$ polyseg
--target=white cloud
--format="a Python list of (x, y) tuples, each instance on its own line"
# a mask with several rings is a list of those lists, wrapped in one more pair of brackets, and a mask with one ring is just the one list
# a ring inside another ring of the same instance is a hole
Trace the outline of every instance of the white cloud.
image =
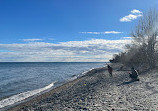
[(78, 33), (87, 34), (119, 34), (124, 32), (112, 31), (106, 31), (104, 32), (80, 32)]
[(133, 13), (137, 13), (141, 14), (142, 12), (136, 9), (134, 9), (130, 12), (132, 13), (135, 14)]
[(122, 37), (122, 39), (132, 39), (134, 37)]
[(0, 44), (0, 49), (4, 50), (8, 50), (8, 52), (0, 52), (0, 62), (7, 62), (11, 61), (18, 62), (60, 62), (82, 62), (80, 61), (87, 62), (104, 62), (109, 60), (112, 56), (114, 54), (124, 50), (124, 45), (130, 43), (131, 40), (115, 40), (95, 39), (91, 39), (93, 40), (78, 41), (74, 41), (62, 42), (57, 44), (41, 42), (22, 44)]
[(103, 34), (116, 34), (123, 33), (123, 32), (111, 31), (105, 31), (107, 32), (103, 32)]
[(44, 39), (39, 39), (35, 38), (37, 39), (22, 39), (23, 41), (28, 42), (41, 41)]
[(129, 22), (135, 19), (137, 19), (137, 18), (142, 16), (142, 14), (135, 15), (131, 14), (129, 14), (129, 15), (124, 17), (119, 20), (122, 22)]
[(130, 14), (121, 18), (120, 21), (123, 22), (129, 22), (133, 20), (138, 18), (139, 17), (143, 16), (141, 11), (135, 9), (130, 12), (133, 14)]

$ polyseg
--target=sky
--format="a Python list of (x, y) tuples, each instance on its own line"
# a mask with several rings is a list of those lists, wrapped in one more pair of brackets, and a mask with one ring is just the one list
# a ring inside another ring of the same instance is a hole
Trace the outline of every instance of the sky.
[(112, 55), (124, 51), (124, 46), (131, 43), (131, 38), (130, 33), (139, 20), (149, 9), (156, 8), (158, 5), (158, 0), (0, 0), (0, 62), (106, 62), (114, 56)]

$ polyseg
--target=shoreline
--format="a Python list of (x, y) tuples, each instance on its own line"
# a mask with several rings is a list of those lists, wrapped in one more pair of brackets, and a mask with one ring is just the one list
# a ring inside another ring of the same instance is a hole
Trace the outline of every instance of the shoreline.
[(125, 71), (129, 68), (125, 68), (122, 72), (122, 70), (117, 71), (120, 67), (120, 64), (111, 64), (114, 70), (113, 73), (113, 77), (110, 77), (108, 72), (105, 68), (107, 67), (94, 69), (90, 71), (86, 74), (79, 78), (62, 85), (52, 90), (34, 98), (28, 101), (15, 106), (8, 109), (8, 111), (63, 111), (104, 111), (102, 110), (109, 111), (115, 110), (118, 111), (126, 111), (141, 110), (150, 111), (148, 110), (157, 111), (158, 109), (158, 86), (157, 88), (158, 82), (158, 74), (157, 76), (158, 70), (156, 68), (146, 72), (144, 72), (139, 75), (140, 81), (136, 81), (130, 82), (130, 77), (129, 79), (128, 71)]
[(83, 72), (79, 75), (76, 75), (75, 78), (73, 77), (64, 82), (57, 85), (56, 86), (44, 91), (34, 95), (27, 98), (12, 105), (11, 105), (1, 108), (5, 111), (5, 110), (12, 111), (12, 110), (15, 111), (23, 107), (24, 106), (30, 105), (33, 102), (37, 102), (44, 98), (45, 98), (50, 95), (54, 94), (58, 92), (60, 92), (66, 88), (71, 86), (82, 79), (83, 77), (88, 75), (97, 73), (98, 72), (104, 71), (107, 69), (104, 67), (100, 67), (98, 68), (92, 68), (88, 70)]
[(70, 77), (65, 79), (65, 81), (63, 78), (63, 81), (54, 81), (54, 79), (51, 83), (47, 83), (49, 84), (45, 86), (41, 86), (41, 88), (39, 88), (23, 92), (12, 95), (5, 98), (1, 99), (0, 104), (0, 110), (7, 109), (9, 108), (7, 107), (13, 106), (20, 103), (24, 102), (26, 99), (26, 101), (30, 99), (31, 98), (33, 98), (37, 96), (35, 95), (40, 95), (53, 89), (57, 87), (63, 85), (61, 84), (66, 84), (68, 82), (78, 78), (79, 77), (83, 76), (83, 75), (89, 71), (90, 71), (95, 68), (88, 68), (90, 69), (86, 68), (88, 69), (81, 71), (80, 72), (75, 74), (76, 75), (68, 76)]

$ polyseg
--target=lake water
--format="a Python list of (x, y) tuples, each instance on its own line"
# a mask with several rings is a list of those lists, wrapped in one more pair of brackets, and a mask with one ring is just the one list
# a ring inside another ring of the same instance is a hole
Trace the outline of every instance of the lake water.
[(63, 83), (76, 77), (83, 74), (86, 71), (93, 68), (102, 67), (104, 66), (104, 63), (88, 62), (90, 63), (80, 62), (58, 62), (36, 63), (23, 63), (25, 62), (21, 63), (11, 62), (13, 63), (0, 63), (0, 108), (2, 108), (6, 106), (11, 105), (17, 102), (24, 100), (24, 99), (47, 90), (56, 86)]

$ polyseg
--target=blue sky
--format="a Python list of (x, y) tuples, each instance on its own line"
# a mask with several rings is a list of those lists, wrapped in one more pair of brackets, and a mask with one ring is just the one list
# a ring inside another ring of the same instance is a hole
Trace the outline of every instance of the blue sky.
[(96, 61), (100, 61), (104, 62), (111, 58), (113, 54), (123, 50), (123, 45), (130, 42), (130, 39), (124, 37), (128, 37), (131, 30), (137, 22), (139, 18), (143, 16), (143, 13), (147, 11), (151, 8), (155, 8), (158, 4), (158, 0), (0, 0), (0, 61), (3, 62), (10, 62), (14, 61), (23, 62), (45, 62), (50, 61), (55, 62), (59, 62), (63, 61), (67, 62), (84, 61), (90, 61), (94, 62)]

